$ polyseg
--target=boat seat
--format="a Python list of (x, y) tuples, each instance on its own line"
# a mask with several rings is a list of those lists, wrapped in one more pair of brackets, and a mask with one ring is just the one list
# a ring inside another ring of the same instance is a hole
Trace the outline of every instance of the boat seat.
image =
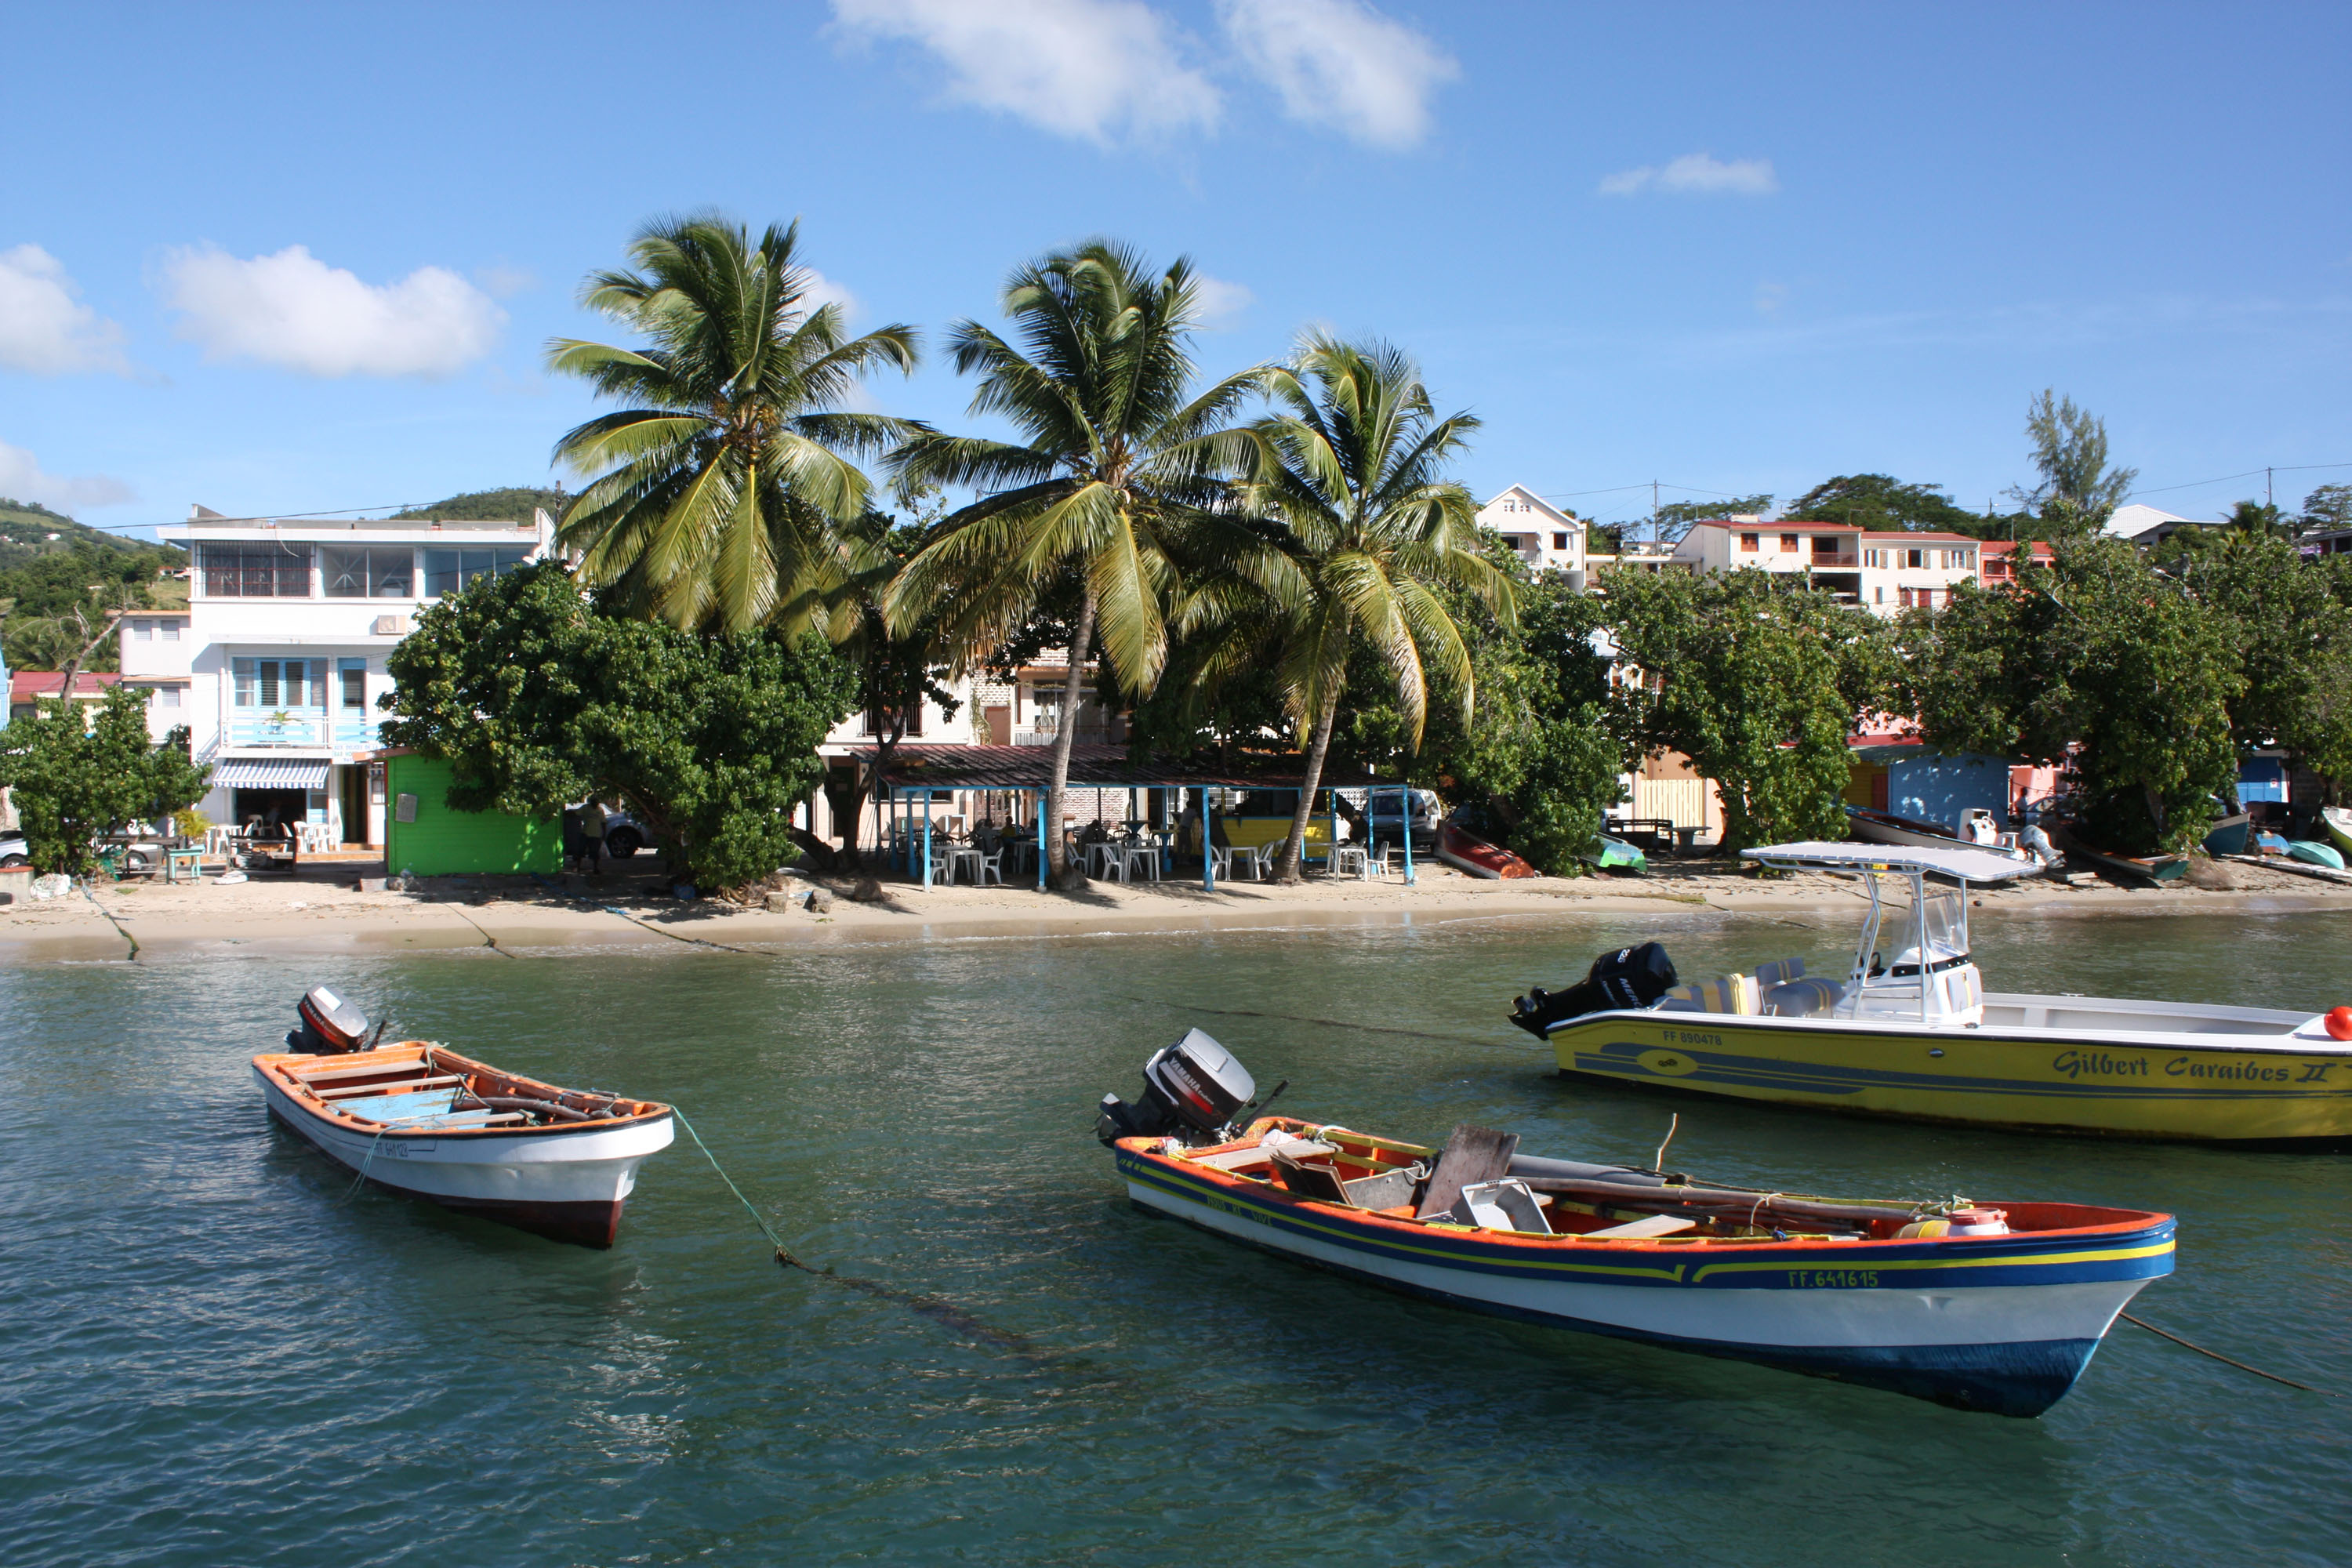
[(1846, 998), (1848, 986), (1827, 979), (1817, 977), (1795, 980), (1771, 987), (1762, 996), (1762, 1012), (1768, 1016), (1813, 1016), (1829, 1014)]
[(397, 1079), (387, 1083), (351, 1086), (313, 1090), (320, 1100), (329, 1100), (362, 1098), (394, 1090), (413, 1091), (461, 1084), (465, 1080), (457, 1074)]
[(1664, 1010), (1694, 1011), (1740, 1016), (1757, 1016), (1761, 1010), (1760, 989), (1755, 977), (1734, 973), (1717, 980), (1696, 982), (1675, 987), (1666, 994), (1664, 1003), (1685, 1003), (1687, 1006), (1664, 1006)]
[(1507, 1178), (1466, 1185), (1454, 1213), (1459, 1221), (1486, 1228), (1543, 1235), (1555, 1234), (1542, 1211), (1542, 1205), (1523, 1181)]
[(1415, 1209), (1415, 1217), (1425, 1219), (1449, 1215), (1455, 1209), (1466, 1186), (1495, 1181), (1507, 1175), (1519, 1136), (1464, 1122), (1452, 1131)]
[(1755, 973), (1755, 979), (1760, 989), (1768, 991), (1781, 984), (1801, 979), (1805, 973), (1805, 961), (1801, 956), (1767, 963), (1759, 966)]
[(335, 1109), (361, 1118), (387, 1124), (398, 1124), (440, 1116), (449, 1112), (457, 1092), (456, 1089), (440, 1089), (418, 1092), (394, 1094), (370, 1100), (346, 1100), (336, 1102)]
[(1675, 1234), (1695, 1228), (1696, 1222), (1687, 1217), (1666, 1215), (1652, 1215), (1634, 1220), (1581, 1234), (1586, 1239), (1641, 1239)]
[(1290, 1149), (1296, 1145), (1276, 1146), (1271, 1152), (1276, 1178), (1286, 1190), (1303, 1197), (1334, 1204), (1353, 1205), (1339, 1175), (1329, 1166), (1306, 1163), (1293, 1155)]

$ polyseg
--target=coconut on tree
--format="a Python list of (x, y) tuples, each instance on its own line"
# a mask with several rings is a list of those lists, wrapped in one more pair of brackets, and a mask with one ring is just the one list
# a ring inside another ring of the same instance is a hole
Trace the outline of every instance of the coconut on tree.
[[(1001, 302), (1019, 347), (977, 321), (960, 321), (950, 339), (955, 367), (980, 379), (970, 412), (1008, 421), (1022, 440), (916, 433), (891, 458), (903, 483), (970, 488), (980, 498), (946, 517), (890, 586), (885, 614), (898, 631), (935, 613), (961, 670), (1004, 647), (1041, 605), (1075, 597), (1061, 722), (1052, 749), (1045, 819), (1059, 828), (1088, 659), (1099, 658), (1118, 688), (1132, 695), (1150, 691), (1167, 658), (1171, 608), (1186, 591), (1187, 569), (1202, 561), (1278, 595), (1296, 573), (1265, 538), (1243, 522), (1224, 478), (1245, 451), (1230, 421), (1260, 384), (1261, 368), (1233, 374), (1196, 393), (1189, 342), (1198, 311), (1195, 272), (1182, 258), (1155, 275), (1134, 251), (1099, 239), (1020, 268), (1008, 281)], [(1055, 831), (1050, 854), (1056, 886), (1076, 878)]]

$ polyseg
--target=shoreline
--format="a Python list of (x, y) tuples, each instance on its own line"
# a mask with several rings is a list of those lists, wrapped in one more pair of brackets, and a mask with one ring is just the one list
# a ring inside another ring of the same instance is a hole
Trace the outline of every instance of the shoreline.
[[(835, 897), (830, 911), (745, 910), (716, 900), (683, 903), (660, 892), (658, 876), (449, 878), (419, 893), (359, 892), (355, 879), (373, 868), (351, 863), (229, 886), (163, 887), (126, 883), (0, 910), (0, 966), (123, 961), (168, 958), (473, 951), (542, 958), (616, 950), (740, 951), (759, 954), (909, 942), (1301, 930), (1481, 920), (1572, 921), (1599, 916), (1710, 916), (1730, 921), (1813, 914), (1843, 924), (1865, 900), (1847, 881), (1803, 873), (1764, 883), (1724, 867), (1675, 867), (1643, 879), (1480, 880), (1444, 867), (1421, 868), (1419, 885), (1314, 879), (1294, 888), (1242, 882), (1208, 893), (1193, 883), (1094, 884), (1077, 894), (1040, 893), (1032, 887), (933, 888), (887, 880), (879, 901), (852, 901), (853, 879), (791, 877), (794, 893), (822, 886)], [(2231, 889), (2072, 887), (2047, 879), (1971, 890), (1972, 904), (1990, 914), (2055, 918), (2352, 912), (2352, 890), (2263, 868), (2231, 868)]]

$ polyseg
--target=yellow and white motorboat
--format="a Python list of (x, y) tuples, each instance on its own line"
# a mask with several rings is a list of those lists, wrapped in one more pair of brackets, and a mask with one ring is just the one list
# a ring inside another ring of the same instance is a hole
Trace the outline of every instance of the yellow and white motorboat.
[[(1584, 982), (1559, 994), (1536, 990), (1518, 999), (1511, 1021), (1552, 1044), (1562, 1072), (1746, 1100), (1945, 1121), (2153, 1139), (2273, 1143), (2352, 1142), (2352, 1008), (2324, 1015), (2152, 1000), (1987, 993), (1969, 953), (1968, 888), (2023, 875), (2033, 868), (1979, 850), (1811, 842), (1747, 849), (1743, 857), (1769, 867), (1853, 876), (1870, 900), (1850, 973), (1839, 980), (1804, 976), (1801, 958), (1685, 985), (1655, 942), (1603, 955)], [(1881, 963), (1881, 933), (1898, 942), (1891, 963)]]

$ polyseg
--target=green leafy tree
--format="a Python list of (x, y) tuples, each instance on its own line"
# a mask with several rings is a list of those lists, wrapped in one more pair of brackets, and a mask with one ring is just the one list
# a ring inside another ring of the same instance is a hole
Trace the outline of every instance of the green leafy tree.
[[(1039, 607), (1074, 592), (1062, 724), (1051, 752), (1046, 820), (1062, 821), (1071, 752), (1090, 659), (1101, 656), (1112, 684), (1135, 696), (1156, 687), (1169, 650), (1168, 609), (1184, 591), (1181, 561), (1204, 560), (1269, 586), (1287, 563), (1232, 515), (1220, 473), (1241, 458), (1226, 426), (1263, 374), (1253, 369), (1194, 393), (1190, 340), (1198, 314), (1198, 282), (1183, 258), (1155, 277), (1133, 251), (1098, 239), (1021, 268), (1009, 281), (1001, 302), (1023, 346), (971, 320), (953, 328), (950, 351), (958, 372), (980, 378), (971, 412), (1005, 419), (1024, 438), (1017, 442), (925, 432), (912, 436), (892, 458), (904, 484), (972, 487), (982, 498), (946, 518), (891, 585), (886, 607), (894, 632), (938, 615), (960, 670), (982, 663), (1018, 637)], [(1056, 833), (1052, 847), (1057, 887), (1075, 879)]]
[(2289, 536), (2293, 531), (2285, 516), (2276, 505), (2247, 499), (2235, 502), (2224, 521), (2230, 528), (2242, 533), (2250, 532), (2284, 538)]
[[(1903, 482), (1885, 474), (1840, 475), (1818, 485), (1787, 507), (1784, 516), (1789, 520), (1835, 522), (1874, 531), (1914, 531), (1953, 532), (1977, 537), (2007, 537), (2006, 519), (1993, 519), (1956, 505), (1939, 486)], [(1987, 531), (1994, 524), (2003, 525), (2000, 532)]]
[(2302, 531), (2312, 531), (2352, 528), (2352, 485), (2329, 485), (2316, 488), (2306, 496), (2303, 510), (2297, 521)]
[(1909, 700), (1929, 744), (1948, 752), (1978, 752), (2070, 768), (2083, 831), (2097, 847), (2130, 855), (2185, 846), (2201, 834), (2211, 817), (2210, 797), (2231, 789), (2237, 771), (2231, 708), (2247, 685), (2231, 642), (2232, 625), (2123, 541), (2091, 539), (2060, 542), (2052, 569), (2028, 568), (2016, 593), (1985, 593), (1962, 584), (1947, 607), (1906, 613), (1899, 632)]
[(1639, 752), (1680, 752), (1719, 787), (1725, 816), (1724, 847), (1729, 851), (1779, 840), (1843, 837), (1843, 793), (1850, 774), (1846, 739), (1858, 714), (1882, 706), (1892, 665), (1885, 625), (1865, 612), (1840, 605), (1826, 593), (1785, 584), (1753, 569), (1716, 575), (1618, 572), (1609, 577), (1610, 616), (1622, 653), (1643, 678), (1622, 688), (1613, 718), (1626, 744)]
[(150, 741), (144, 691), (117, 685), (94, 707), (56, 699), (40, 703), (33, 716), (18, 718), (0, 731), (0, 786), (12, 788), (33, 866), (42, 873), (86, 874), (95, 864), (94, 837), (131, 822), (164, 820), (204, 797), (209, 772), (189, 761), (189, 731), (174, 728), (160, 744)]
[(2162, 571), (2185, 588), (2198, 605), (2224, 619), (2223, 639), (2233, 654), (2243, 686), (2227, 703), (2231, 742), (2241, 756), (2265, 746), (2281, 746), (2330, 781), (2352, 780), (2352, 556), (2305, 560), (2281, 531), (2258, 525), (2244, 530), (2185, 531), (2171, 537), (2159, 558)]
[(635, 404), (574, 427), (557, 443), (557, 459), (593, 479), (562, 516), (558, 541), (580, 555), (587, 582), (611, 590), (613, 605), (681, 626), (742, 632), (773, 618), (791, 630), (828, 626), (830, 606), (855, 563), (842, 530), (869, 510), (870, 484), (850, 455), (878, 452), (919, 428), (903, 420), (841, 409), (866, 375), (887, 367), (911, 373), (918, 360), (914, 330), (897, 323), (849, 339), (840, 305), (811, 300), (812, 275), (798, 260), (797, 226), (767, 229), (755, 244), (742, 226), (708, 214), (647, 225), (628, 247), (636, 270), (593, 273), (583, 288), (583, 303), (643, 336), (637, 349), (562, 338), (549, 344), (549, 367), (586, 380), (602, 395)]
[(766, 628), (702, 637), (659, 623), (604, 614), (585, 600), (563, 566), (551, 563), (477, 583), (425, 611), (386, 661), (396, 688), (383, 700), (385, 744), (414, 747), (452, 763), (451, 808), (550, 816), (588, 797), (624, 802), (706, 887), (738, 887), (791, 860), (799, 841), (789, 816), (824, 774), (816, 745), (856, 703), (857, 672), (819, 637)]
[(1424, 731), (1431, 670), (1466, 716), (1475, 707), (1475, 682), (1466, 649), (1436, 585), (1448, 583), (1477, 595), (1506, 626), (1517, 610), (1511, 581), (1479, 552), (1474, 499), (1443, 473), (1479, 423), (1466, 413), (1438, 417), (1414, 363), (1391, 344), (1355, 344), (1310, 332), (1291, 364), (1268, 372), (1264, 385), (1275, 410), (1250, 427), (1255, 459), (1241, 494), (1249, 512), (1278, 521), (1297, 575), (1282, 579), (1271, 627), (1276, 667), (1297, 729), (1307, 740), (1303, 787), (1278, 866), (1281, 880), (1297, 881), (1307, 826), (1356, 652), (1370, 652), (1417, 750)]
[(2108, 468), (2108, 441), (2103, 420), (2046, 389), (2031, 404), (2026, 428), (2041, 482), (2030, 489), (2013, 489), (2011, 493), (2034, 513), (2044, 532), (2053, 538), (2094, 532), (2103, 526), (2131, 489), (2139, 470)]
[(186, 559), (179, 551), (108, 549), (82, 543), (69, 551), (55, 550), (32, 555), (0, 574), (0, 637), (5, 637), (5, 661), (13, 668), (55, 670), (74, 660), (83, 669), (111, 670), (119, 667), (119, 649), (111, 631), (112, 618), (130, 610), (157, 607), (161, 601), (160, 572)]

